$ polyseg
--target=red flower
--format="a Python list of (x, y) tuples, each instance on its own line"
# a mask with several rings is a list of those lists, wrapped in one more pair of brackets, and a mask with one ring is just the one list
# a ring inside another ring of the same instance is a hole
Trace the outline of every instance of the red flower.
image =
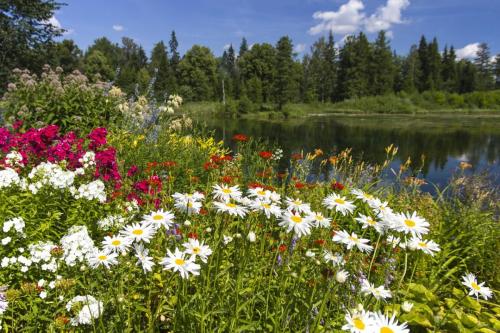
[(266, 160), (270, 159), (273, 155), (273, 153), (269, 151), (263, 151), (259, 153), (259, 156), (264, 159)]
[(242, 134), (235, 134), (232, 139), (235, 141), (240, 142), (244, 142), (248, 141), (248, 137), (246, 135)]
[(295, 153), (291, 155), (291, 159), (294, 160), (299, 160), (303, 159), (303, 155), (300, 153)]
[(189, 233), (188, 234), (188, 238), (193, 239), (198, 239), (198, 234), (195, 232), (191, 232)]
[(326, 242), (326, 241), (322, 239), (318, 239), (314, 241), (315, 244), (321, 246), (323, 246)]
[(208, 212), (205, 208), (201, 207), (203, 208), (200, 208), (199, 214), (202, 215), (207, 215), (208, 213)]
[(229, 176), (223, 176), (222, 178), (221, 176), (221, 181), (226, 184), (231, 184), (233, 180), (233, 177)]
[(295, 188), (297, 189), (301, 189), (305, 187), (306, 185), (304, 183), (298, 182), (296, 183), (295, 184)]
[(287, 250), (287, 246), (285, 244), (281, 244), (278, 249), (280, 253), (281, 251), (282, 253), (286, 251)]
[(259, 187), (264, 188), (265, 186), (265, 185), (258, 182), (252, 182), (247, 185), (249, 187), (247, 188), (253, 189)]
[(138, 167), (135, 165), (134, 165), (130, 167), (127, 173), (128, 178), (129, 177), (132, 177), (134, 175), (138, 172)]
[(165, 167), (174, 167), (178, 164), (174, 161), (165, 161), (161, 163), (163, 164), (162, 165)]
[(334, 190), (338, 191), (342, 191), (345, 187), (344, 185), (338, 182), (335, 182), (331, 184), (331, 188)]

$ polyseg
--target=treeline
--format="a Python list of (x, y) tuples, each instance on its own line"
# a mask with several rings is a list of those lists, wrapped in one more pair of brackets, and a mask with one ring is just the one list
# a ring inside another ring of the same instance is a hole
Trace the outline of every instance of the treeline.
[[(500, 87), (500, 54), (493, 61), (487, 44), (482, 42), (474, 60), (458, 59), (453, 46), (440, 48), (436, 38), (428, 40), (423, 35), (418, 44), (413, 45), (406, 56), (399, 55), (391, 49), (390, 43), (384, 31), (380, 31), (375, 41), (371, 42), (363, 32), (346, 38), (341, 44), (335, 42), (332, 34), (318, 39), (301, 59), (294, 53), (292, 40), (286, 36), (279, 39), (275, 45), (265, 43), (249, 45), (244, 37), (237, 51), (231, 44), (221, 57), (216, 57), (208, 47), (194, 44), (182, 57), (178, 50), (179, 43), (173, 30), (167, 43), (161, 41), (156, 44), (148, 57), (143, 47), (130, 38), (124, 37), (119, 45), (103, 37), (98, 39), (84, 52), (71, 40), (55, 42), (50, 38), (58, 35), (56, 31), (46, 31), (46, 43), (41, 40), (20, 50), (20, 43), (4, 44), (14, 50), (10, 54), (7, 49), (0, 51), (7, 60), (0, 70), (0, 76), (8, 70), (19, 66), (38, 71), (44, 63), (62, 67), (67, 73), (77, 68), (91, 77), (112, 81), (128, 93), (152, 90), (157, 98), (162, 99), (166, 93), (179, 93), (187, 100), (248, 100), (256, 104), (273, 103), (280, 109), (287, 102), (333, 102), (368, 96), (377, 96), (402, 92), (413, 94), (428, 91), (440, 91), (459, 94), (496, 89)], [(9, 16), (1, 18), (8, 21)], [(1, 80), (4, 86), (7, 80)]]

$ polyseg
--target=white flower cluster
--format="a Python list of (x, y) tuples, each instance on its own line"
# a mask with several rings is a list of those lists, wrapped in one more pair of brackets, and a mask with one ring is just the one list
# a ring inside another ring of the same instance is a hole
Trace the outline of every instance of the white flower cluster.
[(13, 228), (14, 228), (16, 232), (22, 234), (24, 230), (25, 226), (25, 221), (20, 217), (16, 217), (5, 221), (2, 229), (4, 233), (10, 232), (9, 231)]
[(126, 220), (123, 216), (119, 215), (111, 215), (97, 221), (97, 223), (98, 227), (102, 230), (109, 230), (115, 228), (120, 228), (124, 226), (126, 222)]
[(94, 297), (90, 295), (84, 295), (86, 296), (77, 295), (66, 304), (66, 311), (71, 312), (76, 304), (79, 310), (75, 317), (72, 317), (70, 320), (71, 325), (75, 326), (82, 325), (87, 325), (92, 323), (96, 319), (100, 317), (103, 311), (103, 302), (99, 301)]
[(51, 252), (56, 246), (50, 242), (40, 242), (33, 244), (29, 245), (28, 250), (30, 254), (30, 259), (32, 263), (40, 264), (41, 262), (40, 268), (44, 271), (55, 272), (57, 269), (57, 264), (56, 259), (52, 257)]
[(83, 184), (78, 187), (78, 189), (71, 188), (72, 193), (76, 199), (83, 198), (88, 200), (92, 200), (96, 199), (103, 204), (106, 200), (105, 184), (102, 181), (98, 179), (87, 184)]
[(21, 180), (17, 172), (14, 170), (10, 168), (5, 168), (4, 170), (0, 170), (0, 189), (3, 188), (9, 187), (13, 185), (19, 185), (21, 184)]
[(364, 310), (362, 305), (358, 305), (359, 308), (347, 313), (345, 317), (347, 324), (342, 326), (342, 330), (354, 333), (365, 332), (383, 332), (406, 333), (410, 333), (406, 323), (399, 324), (395, 317), (396, 317), (396, 313), (389, 317), (379, 312), (368, 312)]
[(23, 159), (23, 157), (19, 152), (15, 151), (11, 151), (6, 155), (5, 160), (6, 164), (13, 167), (23, 167), (23, 164), (21, 163)]
[(176, 94), (172, 94), (174, 95), (170, 95), (169, 98), (167, 102), (167, 106), (172, 107), (170, 108), (176, 109), (180, 107), (182, 105), (183, 101), (182, 97)]
[(63, 251), (63, 259), (68, 266), (74, 266), (78, 262), (85, 262), (92, 254), (96, 252), (93, 240), (91, 239), (85, 226), (74, 226), (69, 229), (67, 233), (61, 240), (61, 244)]
[(95, 166), (95, 153), (91, 151), (87, 151), (79, 160), (79, 162), (82, 163), (84, 169), (87, 169), (91, 167)]
[(47, 185), (57, 189), (64, 189), (69, 188), (73, 185), (75, 177), (74, 172), (70, 171), (63, 170), (58, 164), (54, 164), (49, 162), (42, 162), (31, 170), (27, 177), (33, 182), (28, 185), (28, 189), (34, 194), (38, 193), (41, 188)]

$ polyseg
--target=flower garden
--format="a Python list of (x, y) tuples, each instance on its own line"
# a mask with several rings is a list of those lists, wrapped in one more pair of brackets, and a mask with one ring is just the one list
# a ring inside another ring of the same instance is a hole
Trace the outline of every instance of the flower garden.
[[(236, 148), (231, 151), (181, 114), (182, 99), (174, 94), (162, 103), (144, 96), (127, 101), (119, 89), (101, 84), (91, 84), (78, 72), (67, 76), (47, 68), (41, 78), (22, 71), (3, 99), (4, 125), (0, 130), (0, 222), (1, 226), (0, 325), (5, 332), (27, 331), (114, 332), (341, 332), (499, 332), (500, 326), (498, 298), (498, 193), (479, 179), (458, 172), (447, 188), (434, 196), (419, 191), (418, 183), (402, 180), (409, 166), (403, 164), (393, 185), (380, 183), (380, 175), (397, 155), (397, 147), (387, 147), (383, 165), (371, 165), (354, 160), (349, 150), (331, 154), (320, 151), (293, 154), (286, 172), (279, 168), (282, 151), (267, 142), (241, 134), (232, 137)], [(331, 182), (311, 181), (310, 174), (327, 173), (333, 176)]]

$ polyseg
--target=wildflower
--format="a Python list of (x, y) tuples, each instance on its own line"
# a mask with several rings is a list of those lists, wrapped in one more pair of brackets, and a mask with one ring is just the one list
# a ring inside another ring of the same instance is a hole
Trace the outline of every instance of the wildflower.
[(366, 203), (368, 203), (372, 202), (375, 198), (374, 196), (361, 190), (357, 189), (355, 189), (351, 190), (351, 192), (357, 199), (361, 200)]
[(212, 254), (212, 251), (208, 245), (204, 245), (202, 241), (201, 243), (196, 239), (192, 239), (190, 238), (187, 242), (182, 245), (186, 248), (185, 254), (190, 254), (193, 258), (200, 257), (201, 261), (205, 263), (207, 262), (207, 260), (208, 256)]
[(175, 272), (179, 272), (182, 278), (188, 278), (190, 274), (195, 275), (199, 275), (200, 265), (194, 263), (194, 257), (187, 259), (185, 257), (186, 253), (183, 252), (176, 248), (173, 254), (170, 250), (167, 250), (167, 257), (163, 258), (160, 264), (164, 265), (164, 269), (169, 269)]
[(39, 296), (41, 299), (45, 299), (47, 296), (47, 292), (45, 291), (41, 291), (39, 295)]
[(331, 262), (336, 266), (343, 266), (345, 263), (343, 256), (337, 253), (333, 254), (329, 251), (328, 250), (324, 250), (323, 255), (324, 260), (328, 263)]
[(113, 252), (109, 252), (106, 250), (101, 250), (103, 251), (98, 251), (91, 255), (88, 260), (89, 264), (92, 268), (96, 268), (101, 265), (104, 266), (109, 269), (110, 266), (118, 263), (117, 259), (117, 254)]
[(116, 235), (112, 236), (106, 236), (102, 242), (104, 249), (105, 250), (109, 252), (116, 252), (123, 253), (127, 252), (128, 248), (131, 244), (131, 240), (128, 238), (119, 235)]
[(148, 257), (149, 251), (149, 250), (144, 248), (143, 243), (138, 243), (140, 244), (135, 244), (134, 248), (136, 253), (135, 256), (138, 260), (137, 265), (140, 265), (143, 269), (144, 272), (150, 272), (155, 264), (152, 260), (153, 258), (149, 256)]
[(353, 231), (350, 236), (346, 231), (338, 231), (334, 236), (332, 240), (335, 242), (341, 243), (345, 244), (348, 250), (352, 249), (355, 245), (361, 252), (366, 252), (368, 253), (372, 251), (373, 247), (367, 244), (370, 241), (367, 239), (358, 238), (358, 237)]
[(246, 135), (242, 134), (236, 134), (232, 137), (233, 141), (241, 142), (245, 142), (248, 141), (248, 137)]
[(295, 234), (299, 237), (310, 234), (311, 223), (309, 217), (303, 217), (299, 214), (288, 211), (283, 214), (279, 223), (279, 226), (286, 227), (288, 232), (293, 230)]
[(366, 216), (360, 213), (358, 217), (354, 219), (362, 224), (362, 228), (365, 229), (369, 227), (373, 227), (377, 232), (381, 233), (383, 230), (383, 225), (379, 222), (370, 216)]
[(408, 241), (408, 247), (413, 250), (419, 249), (420, 250), (429, 255), (434, 256), (435, 252), (439, 252), (440, 248), (438, 244), (431, 240), (423, 240), (417, 237), (414, 237)]
[(315, 227), (320, 227), (329, 228), (332, 220), (331, 218), (327, 218), (322, 215), (322, 213), (316, 212), (311, 212), (310, 217), (310, 218), (312, 222)]
[(485, 282), (479, 283), (478, 285), (475, 274), (469, 273), (462, 277), (463, 281), (464, 282), (461, 283), (470, 289), (469, 294), (470, 296), (473, 295), (478, 299), (480, 295), (481, 296), (486, 300), (492, 297), (492, 292), (490, 288), (484, 286)]
[(378, 287), (376, 287), (367, 280), (363, 280), (361, 288), (361, 292), (366, 295), (366, 294), (370, 294), (376, 298), (378, 300), (382, 299), (391, 298), (393, 294), (382, 285)]
[(261, 151), (260, 153), (259, 151), (259, 155), (262, 159), (266, 160), (269, 160), (273, 155), (273, 153), (269, 151)]
[(264, 190), (262, 187), (258, 186), (257, 187), (251, 188), (247, 191), (249, 192), (248, 195), (251, 198), (257, 198), (264, 201), (269, 200), (271, 193), (269, 190)]
[(266, 216), (269, 219), (272, 215), (276, 217), (280, 217), (281, 215), (281, 211), (280, 207), (279, 207), (268, 200), (262, 200), (258, 198), (253, 201), (250, 201), (249, 206), (249, 207), (253, 209), (253, 211), (262, 211)]
[(316, 254), (312, 251), (311, 250), (307, 250), (305, 254), (306, 257), (311, 257), (309, 258), (315, 257)]
[(352, 333), (374, 332), (370, 330), (372, 319), (370, 313), (363, 310), (359, 311), (356, 311), (352, 314), (348, 312), (345, 316), (346, 324), (342, 326), (342, 330), (346, 331), (350, 331)]
[(66, 311), (71, 312), (74, 306), (79, 305), (75, 308), (79, 309), (79, 310), (76, 316), (70, 319), (70, 321), (73, 326), (77, 326), (83, 324), (91, 324), (93, 320), (99, 318), (103, 311), (103, 302), (99, 301), (94, 297), (90, 295), (82, 296), (78, 295), (80, 296), (76, 296), (66, 304)]
[(235, 200), (239, 200), (241, 198), (242, 194), (242, 193), (237, 185), (233, 186), (230, 187), (224, 184), (220, 185), (215, 185), (213, 186), (214, 190), (213, 195), (214, 199), (223, 201), (227, 202), (231, 200), (231, 199)]
[(339, 212), (344, 216), (353, 212), (353, 211), (356, 207), (351, 201), (347, 201), (346, 198), (339, 195), (335, 193), (332, 193), (323, 200), (323, 204), (326, 208), (331, 209), (335, 209), (335, 211)]
[(169, 229), (171, 225), (172, 227), (174, 216), (170, 211), (164, 211), (161, 209), (155, 212), (152, 212), (148, 215), (144, 215), (143, 218), (143, 222), (148, 224), (152, 226), (156, 229), (164, 225), (165, 229)]
[(122, 235), (128, 238), (132, 241), (143, 241), (149, 243), (150, 239), (154, 236), (155, 231), (151, 225), (143, 223), (142, 224), (137, 223), (125, 227), (125, 230), (121, 231)]
[(379, 333), (410, 333), (410, 331), (407, 327), (406, 323), (399, 325), (396, 319), (395, 320), (396, 313), (393, 314), (391, 318), (388, 317), (381, 313), (375, 313), (373, 316), (373, 320), (370, 332)]
[(406, 301), (404, 301), (401, 307), (403, 311), (407, 313), (411, 312), (412, 309), (414, 305), (413, 303)]
[(0, 170), (0, 189), (2, 188), (9, 187), (12, 185), (19, 185), (21, 180), (19, 176), (16, 171), (10, 168), (7, 168), (3, 170)]
[(223, 237), (223, 241), (225, 245), (226, 245), (233, 241), (233, 237), (225, 235)]
[(338, 191), (342, 191), (345, 187), (342, 183), (337, 182), (333, 182), (331, 185), (332, 190)]
[(247, 209), (244, 207), (231, 202), (214, 202), (214, 204), (218, 212), (227, 213), (232, 216), (238, 216), (242, 218), (245, 217), (246, 213), (247, 213)]
[(8, 220), (4, 222), (3, 228), (3, 232), (6, 233), (10, 231), (13, 226), (16, 231), (16, 232), (21, 233), (23, 232), (25, 225), (23, 218), (19, 217), (15, 218), (13, 218)]
[(252, 243), (256, 241), (256, 236), (255, 232), (251, 231), (250, 231), (247, 236), (247, 240)]
[(335, 277), (336, 281), (340, 283), (345, 283), (350, 274), (346, 271), (342, 269), (339, 269), (336, 274)]
[(195, 214), (199, 213), (203, 203), (199, 202), (204, 199), (204, 194), (197, 192), (191, 194), (187, 194), (175, 193), (171, 196), (175, 199), (174, 207), (180, 211), (186, 213), (190, 215), (194, 213)]
[(309, 214), (311, 211), (310, 204), (306, 203), (299, 199), (294, 199), (287, 197), (285, 202), (287, 206), (287, 210), (292, 211), (292, 210), (299, 213), (304, 213)]
[(429, 224), (425, 219), (420, 217), (414, 212), (410, 215), (409, 213), (401, 214), (403, 213), (395, 215), (395, 226), (396, 230), (406, 233), (406, 234), (411, 233), (415, 237), (421, 237), (421, 235), (428, 233), (429, 229), (428, 230)]

